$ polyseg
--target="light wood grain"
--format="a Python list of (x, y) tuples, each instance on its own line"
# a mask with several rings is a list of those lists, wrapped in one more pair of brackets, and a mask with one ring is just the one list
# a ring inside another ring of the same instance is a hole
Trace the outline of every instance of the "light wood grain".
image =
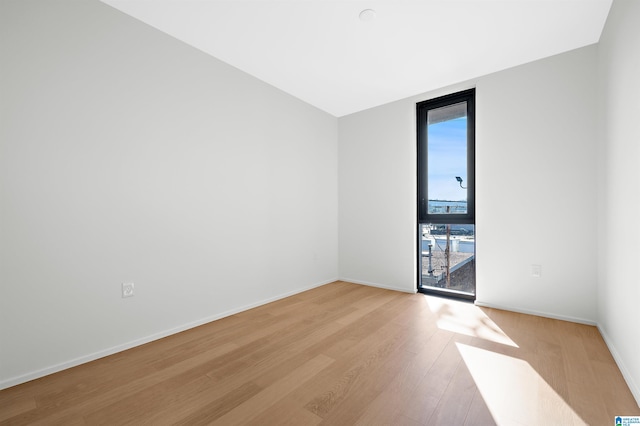
[(637, 405), (596, 327), (478, 307), (467, 303), (390, 291), (342, 282), (337, 282), (225, 318), (142, 346), (0, 392), (0, 425), (120, 425), (163, 424), (340, 425), (471, 425), (610, 424), (615, 415), (640, 415)]

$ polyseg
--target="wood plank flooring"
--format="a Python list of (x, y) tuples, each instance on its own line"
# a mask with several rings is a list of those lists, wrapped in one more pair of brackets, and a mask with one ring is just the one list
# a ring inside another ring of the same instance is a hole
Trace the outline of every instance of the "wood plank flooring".
[(596, 328), (578, 324), (479, 307), (471, 304), (417, 294), (413, 295), (341, 282), (336, 282), (56, 374), (0, 391), (0, 425), (165, 425), (483, 425), (610, 425), (615, 415), (640, 415), (639, 409)]

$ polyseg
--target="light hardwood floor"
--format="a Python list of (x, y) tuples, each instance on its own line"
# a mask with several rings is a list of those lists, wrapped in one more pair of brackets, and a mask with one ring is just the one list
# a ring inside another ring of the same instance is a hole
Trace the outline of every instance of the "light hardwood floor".
[(82, 425), (161, 424), (340, 425), (612, 425), (614, 415), (640, 415), (640, 411), (600, 335), (594, 327), (475, 306), (471, 304), (417, 294), (407, 294), (341, 282), (336, 282), (87, 364), (0, 392), (0, 424)]

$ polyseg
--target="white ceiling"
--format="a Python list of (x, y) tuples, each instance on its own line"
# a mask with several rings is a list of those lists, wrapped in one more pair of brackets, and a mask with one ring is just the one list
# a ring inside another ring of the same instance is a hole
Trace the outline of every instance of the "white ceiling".
[[(379, 1), (347, 0), (101, 0), (106, 3), (337, 117), (594, 43), (599, 40), (612, 0), (389, 0)], [(359, 13), (368, 8), (376, 10), (376, 18), (369, 22), (360, 22)]]

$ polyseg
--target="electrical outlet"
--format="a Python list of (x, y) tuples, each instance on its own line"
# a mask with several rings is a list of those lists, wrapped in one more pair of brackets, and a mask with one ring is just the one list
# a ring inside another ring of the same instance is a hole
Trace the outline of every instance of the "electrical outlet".
[(134, 294), (134, 283), (130, 282), (132, 283), (122, 283), (122, 298), (132, 297)]
[(533, 264), (531, 266), (531, 273), (532, 277), (539, 278), (541, 277), (541, 265)]

